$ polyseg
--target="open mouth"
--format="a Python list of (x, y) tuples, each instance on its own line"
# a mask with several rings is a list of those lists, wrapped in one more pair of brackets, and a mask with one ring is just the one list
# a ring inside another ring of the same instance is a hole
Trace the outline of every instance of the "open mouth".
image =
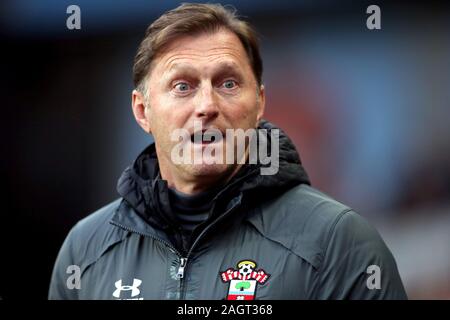
[(216, 129), (211, 129), (205, 130), (207, 129), (199, 131), (198, 131), (192, 134), (191, 137), (191, 142), (195, 144), (202, 144), (202, 145), (206, 144), (215, 143), (220, 141), (223, 139), (223, 135), (221, 131)]

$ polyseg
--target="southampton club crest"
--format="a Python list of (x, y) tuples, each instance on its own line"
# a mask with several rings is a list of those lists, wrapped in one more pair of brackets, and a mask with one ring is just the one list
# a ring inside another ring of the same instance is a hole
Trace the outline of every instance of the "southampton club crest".
[(229, 282), (229, 288), (226, 300), (254, 300), (256, 292), (257, 283), (262, 284), (266, 282), (270, 276), (263, 269), (256, 270), (256, 262), (249, 260), (242, 260), (237, 265), (237, 269), (230, 268), (225, 271), (220, 273), (222, 281), (226, 283)]

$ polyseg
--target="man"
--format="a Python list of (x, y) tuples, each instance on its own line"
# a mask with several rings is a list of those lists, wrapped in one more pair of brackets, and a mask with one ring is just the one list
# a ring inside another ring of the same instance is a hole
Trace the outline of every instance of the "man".
[[(159, 17), (148, 29), (135, 58), (134, 73), (135, 89), (132, 94), (132, 109), (137, 122), (147, 132), (153, 135), (155, 143), (146, 148), (123, 174), (118, 183), (120, 198), (79, 222), (70, 232), (60, 251), (53, 272), (49, 294), (49, 299), (229, 299), (233, 300), (272, 299), (405, 299), (406, 295), (393, 257), (377, 232), (361, 217), (349, 208), (311, 187), (294, 145), (286, 135), (262, 118), (265, 104), (265, 92), (262, 83), (262, 63), (255, 34), (251, 27), (222, 6), (209, 4), (185, 4)], [(255, 132), (239, 140), (239, 132)], [(274, 162), (276, 168), (265, 172)]]

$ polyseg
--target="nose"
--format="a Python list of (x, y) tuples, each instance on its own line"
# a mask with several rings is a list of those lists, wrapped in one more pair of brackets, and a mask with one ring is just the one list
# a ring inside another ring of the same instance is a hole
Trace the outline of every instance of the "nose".
[(203, 120), (210, 120), (216, 118), (219, 114), (217, 97), (213, 87), (210, 83), (202, 85), (201, 91), (199, 89), (199, 94), (196, 102), (195, 115), (199, 118), (203, 118)]

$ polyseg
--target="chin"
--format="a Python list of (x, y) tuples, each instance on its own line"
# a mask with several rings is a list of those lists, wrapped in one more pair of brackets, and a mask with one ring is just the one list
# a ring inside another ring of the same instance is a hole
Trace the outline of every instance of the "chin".
[(190, 165), (189, 168), (186, 168), (188, 173), (193, 176), (198, 177), (214, 177), (223, 176), (231, 173), (235, 167), (234, 165), (224, 164), (209, 164), (201, 163), (203, 164)]

